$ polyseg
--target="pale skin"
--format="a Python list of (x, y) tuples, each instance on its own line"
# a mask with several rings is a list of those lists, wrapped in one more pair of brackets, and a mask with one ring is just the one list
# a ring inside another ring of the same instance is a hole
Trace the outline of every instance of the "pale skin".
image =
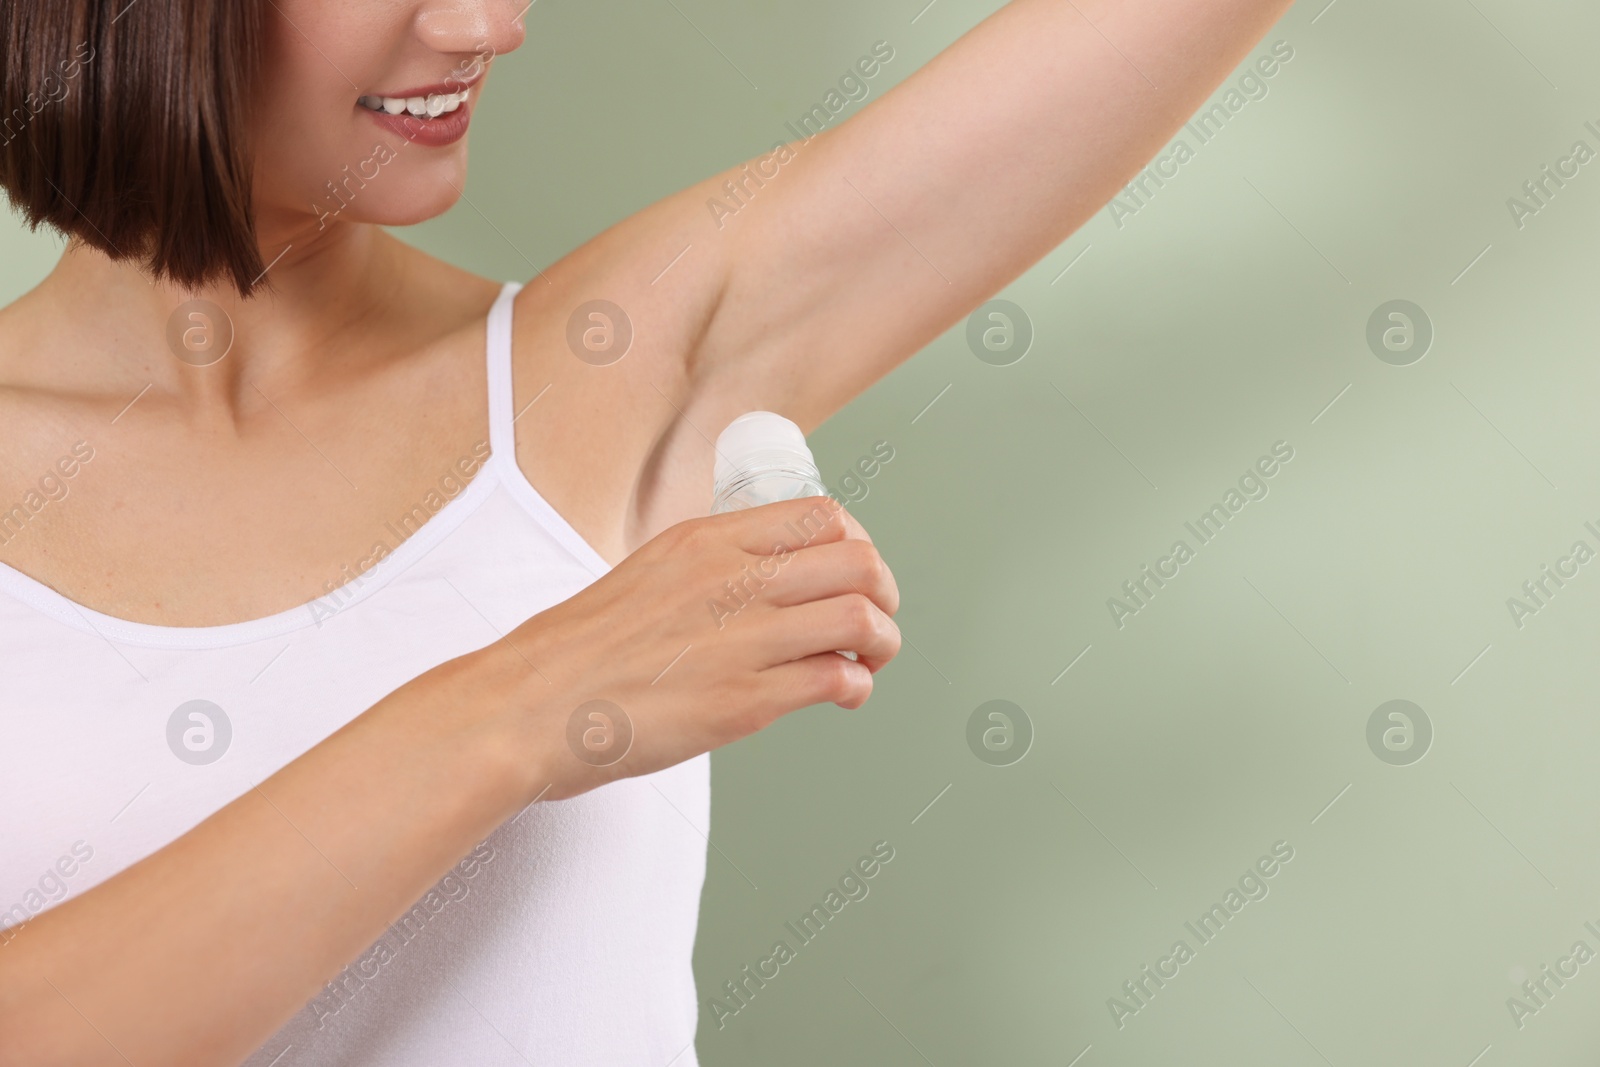
[[(786, 712), (822, 701), (858, 708), (899, 646), (895, 581), (857, 523), (839, 510), (816, 512), (817, 537), (795, 546), (783, 525), (823, 505), (814, 500), (706, 520), (714, 434), (744, 410), (776, 409), (810, 430), (1059, 244), (1139, 170), (1272, 25), (1288, 0), (1015, 0), (855, 117), (812, 141), (719, 232), (704, 206), (729, 175), (717, 175), (621, 222), (530, 279), (516, 302), (516, 408), (548, 389), (517, 424), (517, 460), (531, 481), (616, 570), (495, 644), (422, 675), (168, 847), (28, 924), (0, 953), (0, 1064), (101, 1063), (225, 1064), (244, 1058), (477, 842), (530, 802), (576, 795), (616, 775), (649, 773), (752, 733)], [(136, 267), (73, 246), (43, 284), (0, 313), (0, 501), (14, 501), (81, 438), (96, 450), (64, 501), (44, 509), (0, 559), (82, 604), (128, 620), (172, 626), (218, 625), (271, 614), (312, 600), (487, 433), (481, 322), (499, 286), (420, 253), (378, 230), (442, 213), (465, 186), (467, 140), (442, 148), (410, 145), (324, 230), (310, 207), (326, 180), (384, 139), (354, 98), (447, 78), (485, 50), (503, 58), (522, 42), (521, 3), (496, 0), (277, 0), (268, 14), (267, 93), (254, 133), (258, 238), (272, 287), (247, 301), (223, 285), (196, 294), (152, 281)], [(572, 707), (601, 692), (632, 714), (635, 748), (610, 772), (596, 772), (566, 753), (561, 729)], [(179, 363), (164, 343), (168, 314), (197, 294), (226, 308), (238, 337), (226, 360), (202, 369)], [(575, 359), (564, 343), (568, 315), (596, 295), (627, 308), (637, 339), (622, 361), (600, 369)], [(781, 543), (797, 550), (765, 595), (720, 632), (702, 606), (706, 594)], [(648, 682), (688, 643), (695, 648), (654, 688)], [(695, 248), (653, 287), (655, 275), (688, 243)], [(208, 893), (185, 893), (203, 873)]]

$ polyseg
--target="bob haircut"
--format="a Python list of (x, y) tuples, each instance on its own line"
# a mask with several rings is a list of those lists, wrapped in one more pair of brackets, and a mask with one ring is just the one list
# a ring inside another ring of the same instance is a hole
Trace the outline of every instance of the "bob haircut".
[(260, 0), (0, 0), (0, 185), (33, 230), (43, 223), (120, 261), (135, 261), (156, 278), (193, 290), (213, 282), (230, 282), (247, 297), (263, 273), (252, 211), (252, 167), (248, 141), (249, 93), (255, 88), (262, 20)]

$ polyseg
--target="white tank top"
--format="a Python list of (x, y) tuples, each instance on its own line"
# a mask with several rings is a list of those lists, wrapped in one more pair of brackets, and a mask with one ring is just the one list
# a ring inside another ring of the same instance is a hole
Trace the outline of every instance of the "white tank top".
[[(300, 607), (240, 624), (187, 628), (133, 623), (84, 608), (12, 568), (0, 565), (0, 926), (10, 927), (108, 878), (175, 839), (411, 679), (444, 661), (484, 646), (530, 617), (576, 594), (609, 566), (524, 478), (514, 456), (510, 319), (517, 285), (506, 285), (487, 320), (490, 441), (438, 484), (407, 523), (396, 517), (383, 539), (389, 552), (337, 591)], [(697, 1008), (691, 964), (709, 828), (709, 757), (701, 756), (659, 773), (616, 782), (569, 800), (536, 803), (494, 832), (248, 1060), (250, 1067), (504, 1065), (694, 1067)]]

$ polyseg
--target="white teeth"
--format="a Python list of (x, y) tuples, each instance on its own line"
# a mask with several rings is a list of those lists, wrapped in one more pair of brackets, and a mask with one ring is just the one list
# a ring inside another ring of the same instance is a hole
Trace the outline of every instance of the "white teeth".
[(433, 118), (456, 111), (469, 99), (470, 88), (451, 94), (435, 94), (405, 98), (364, 95), (357, 100), (361, 106), (370, 110), (384, 112), (391, 115), (406, 113), (418, 118)]

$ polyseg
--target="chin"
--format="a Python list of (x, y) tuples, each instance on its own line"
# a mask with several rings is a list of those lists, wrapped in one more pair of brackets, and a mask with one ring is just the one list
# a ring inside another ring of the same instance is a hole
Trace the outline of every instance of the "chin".
[(407, 191), (399, 188), (390, 191), (383, 204), (374, 203), (370, 222), (384, 226), (407, 226), (417, 224), (442, 215), (452, 208), (460, 198), (458, 190), (464, 187), (465, 173), (463, 169), (458, 172), (443, 172), (426, 179), (418, 178)]
[(335, 181), (327, 183), (312, 209), (324, 226), (331, 222), (361, 222), (384, 226), (410, 226), (443, 214), (456, 204), (467, 177), (465, 150), (456, 150), (446, 159), (421, 160), (411, 153), (439, 150), (406, 145), (395, 151), (380, 145), (367, 159), (342, 169)]

